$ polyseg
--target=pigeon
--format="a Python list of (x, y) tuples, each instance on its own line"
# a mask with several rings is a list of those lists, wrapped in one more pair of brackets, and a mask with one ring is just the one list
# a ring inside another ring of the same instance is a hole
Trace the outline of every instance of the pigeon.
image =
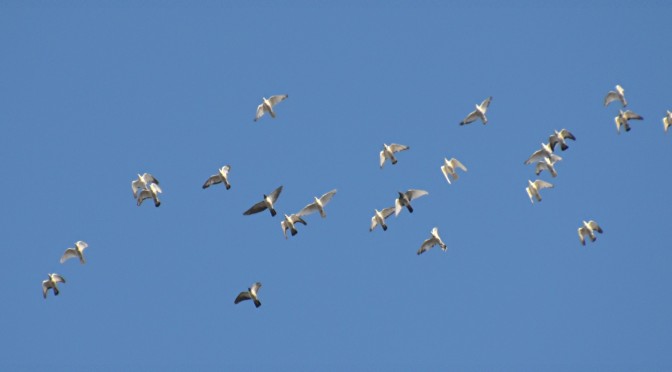
[(555, 149), (556, 144), (560, 144), (562, 151), (565, 151), (568, 147), (565, 140), (567, 139), (576, 140), (575, 136), (570, 132), (566, 129), (562, 129), (561, 131), (554, 130), (554, 134), (549, 137), (549, 144), (552, 151)]
[(411, 204), (411, 200), (413, 200), (428, 194), (428, 192), (423, 190), (417, 190), (411, 189), (403, 193), (398, 191), (399, 197), (395, 201), (395, 216), (398, 216), (404, 206), (408, 209), (409, 213), (413, 213), (413, 208)]
[(459, 125), (463, 125), (471, 123), (480, 118), (483, 124), (487, 124), (488, 120), (486, 116), (486, 112), (493, 97), (488, 97), (479, 105), (475, 105), (475, 111), (471, 112)]
[(288, 98), (288, 94), (283, 95), (274, 95), (267, 99), (264, 97), (262, 97), (262, 102), (257, 108), (256, 115), (254, 119), (255, 122), (259, 120), (265, 113), (269, 113), (273, 119), (277, 116), (273, 110), (273, 107), (280, 102)]
[(539, 191), (545, 188), (553, 188), (553, 185), (549, 183), (539, 179), (538, 179), (533, 182), (529, 180), (528, 181), (529, 186), (525, 188), (526, 190), (531, 202), (534, 203), (533, 197), (535, 197), (539, 203), (542, 201)]
[(283, 186), (280, 186), (268, 195), (264, 195), (263, 200), (257, 203), (242, 214), (249, 215), (257, 213), (262, 211), (266, 209), (269, 209), (271, 216), (275, 216), (277, 214), (274, 208), (274, 204), (277, 200), (282, 190)]
[(305, 216), (319, 211), (322, 218), (326, 218), (326, 213), (323, 208), (327, 205), (338, 190), (334, 189), (326, 193), (319, 198), (315, 197), (313, 202), (305, 206), (302, 210), (297, 213), (298, 216)]
[(423, 242), (421, 246), (417, 252), (417, 256), (427, 251), (433, 247), (438, 244), (444, 252), (447, 250), (447, 247), (440, 237), (438, 233), (438, 228), (434, 227), (431, 232), (431, 236)]
[(536, 165), (535, 169), (535, 173), (537, 176), (544, 170), (548, 170), (546, 171), (550, 172), (552, 177), (557, 177), (557, 173), (554, 167), (555, 161), (550, 158), (544, 156), (543, 160), (539, 161)]
[(459, 168), (466, 172), (467, 168), (458, 160), (456, 158), (452, 158), (449, 160), (446, 158), (444, 158), (444, 165), (440, 167), (441, 170), (448, 183), (451, 184), (450, 178), (456, 181), (459, 177), (456, 171), (456, 168)]
[(585, 246), (585, 235), (589, 236), (593, 243), (596, 239), (596, 235), (595, 237), (594, 230), (601, 234), (603, 232), (602, 228), (594, 221), (592, 220), (588, 222), (583, 221), (583, 226), (579, 227), (577, 231), (581, 242), (581, 244)]
[(667, 132), (669, 128), (672, 124), (672, 111), (671, 113), (668, 109), (667, 112), (666, 116), (662, 119), (664, 126), (664, 131)]
[(616, 85), (615, 87), (615, 91), (609, 91), (604, 100), (604, 105), (605, 107), (609, 105), (612, 101), (619, 100), (621, 101), (623, 107), (627, 107), (627, 102), (624, 96), (624, 90), (620, 85)]
[(620, 130), (621, 126), (624, 126), (626, 132), (632, 130), (629, 124), (629, 120), (643, 120), (643, 117), (629, 110), (625, 111), (619, 110), (619, 114), (614, 118), (618, 134), (620, 134)]
[(288, 215), (284, 214), (284, 219), (281, 223), (281, 227), (284, 235), (286, 239), (288, 238), (286, 232), (289, 228), (292, 236), (296, 235), (298, 232), (294, 225), (297, 223), (301, 223), (307, 225), (306, 221), (301, 218), (302, 217), (297, 214)]
[(205, 189), (215, 184), (223, 183), (228, 191), (231, 187), (231, 186), (228, 180), (228, 173), (230, 169), (230, 165), (225, 165), (219, 169), (217, 174), (210, 176), (203, 185), (202, 188)]
[(74, 257), (78, 257), (81, 264), (85, 264), (86, 263), (85, 259), (83, 255), (83, 251), (88, 247), (87, 243), (83, 241), (77, 241), (74, 248), (67, 248), (61, 258), (59, 263), (63, 264), (67, 260)]
[(238, 304), (239, 302), (252, 299), (254, 303), (257, 308), (261, 306), (261, 303), (258, 298), (257, 293), (260, 288), (263, 285), (259, 282), (255, 282), (247, 291), (240, 292), (234, 301), (234, 304)]
[(49, 279), (43, 281), (42, 284), (43, 296), (46, 300), (47, 296), (48, 289), (51, 288), (56, 296), (59, 295), (59, 291), (57, 285), (58, 282), (66, 283), (65, 279), (60, 275), (55, 273), (51, 274), (52, 273), (48, 274)]
[(533, 153), (523, 164), (530, 164), (535, 161), (541, 160), (543, 157), (547, 157), (554, 162), (556, 161), (563, 160), (560, 156), (553, 154), (553, 150), (550, 145), (541, 142), (541, 148)]
[(370, 232), (374, 230), (377, 225), (381, 225), (384, 231), (388, 230), (384, 220), (394, 213), (395, 209), (394, 207), (388, 207), (381, 211), (375, 210), (375, 213), (371, 220)]
[(138, 179), (132, 181), (132, 185), (133, 196), (136, 200), (138, 196), (138, 190), (147, 189), (149, 184), (152, 183), (159, 184), (159, 181), (149, 173), (145, 173), (141, 175), (138, 173)]
[(392, 164), (397, 164), (397, 160), (394, 153), (410, 149), (410, 147), (404, 145), (394, 144), (394, 143), (390, 145), (384, 144), (384, 149), (380, 153), (380, 168), (382, 169), (384, 165), (386, 159), (389, 158)]
[(154, 201), (155, 207), (159, 207), (161, 204), (158, 194), (163, 192), (156, 182), (149, 185), (149, 189), (146, 189), (139, 193), (137, 199), (137, 206), (140, 206), (145, 199), (152, 198)]

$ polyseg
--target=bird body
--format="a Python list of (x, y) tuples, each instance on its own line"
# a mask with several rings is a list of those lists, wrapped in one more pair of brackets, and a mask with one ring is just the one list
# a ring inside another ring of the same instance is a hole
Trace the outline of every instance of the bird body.
[(596, 239), (595, 232), (596, 231), (601, 234), (603, 231), (602, 229), (595, 221), (591, 220), (587, 222), (584, 220), (581, 227), (577, 230), (581, 244), (585, 246), (585, 237), (587, 234), (593, 243)]
[(234, 301), (234, 304), (237, 304), (242, 301), (249, 300), (253, 300), (256, 308), (260, 307), (261, 303), (258, 298), (258, 291), (262, 285), (260, 282), (256, 282), (250, 287), (249, 287), (247, 291), (240, 292)]
[(271, 216), (275, 216), (277, 213), (274, 207), (275, 203), (279, 196), (282, 191), (283, 186), (280, 186), (268, 195), (263, 195), (263, 200), (257, 203), (242, 214), (249, 215), (257, 213), (262, 211), (266, 209), (269, 209)]
[(643, 117), (629, 110), (625, 111), (619, 110), (619, 114), (614, 118), (618, 134), (620, 134), (620, 130), (621, 126), (624, 126), (626, 133), (632, 129), (629, 124), (629, 120), (643, 120)]
[(545, 156), (554, 162), (562, 160), (560, 156), (553, 154), (553, 150), (551, 146), (542, 142), (541, 144), (541, 148), (533, 153), (523, 164), (530, 164), (535, 161), (542, 160)]
[(43, 281), (42, 284), (43, 296), (46, 300), (48, 289), (51, 288), (56, 296), (59, 295), (59, 290), (57, 286), (58, 282), (66, 283), (65, 279), (61, 275), (54, 273), (48, 273), (48, 279)]
[(158, 207), (162, 204), (157, 194), (162, 193), (161, 188), (155, 183), (151, 183), (148, 188), (139, 193), (137, 199), (137, 206), (140, 206), (145, 199), (152, 198), (156, 207)]
[(148, 189), (148, 185), (152, 183), (159, 184), (159, 181), (149, 173), (143, 173), (142, 175), (138, 174), (138, 178), (135, 180), (133, 180), (131, 186), (132, 186), (133, 196), (136, 200), (138, 197), (138, 190)]
[(554, 134), (549, 137), (549, 144), (552, 151), (554, 150), (556, 145), (560, 144), (562, 152), (564, 151), (569, 147), (566, 143), (566, 139), (576, 140), (575, 136), (570, 132), (566, 129), (562, 129), (561, 131), (554, 130)]
[(256, 115), (254, 119), (255, 122), (259, 120), (265, 113), (269, 113), (272, 118), (276, 117), (273, 107), (280, 102), (288, 98), (288, 94), (282, 95), (274, 95), (267, 99), (264, 97), (262, 97), (262, 102), (257, 108)]
[(384, 147), (379, 156), (380, 158), (380, 168), (382, 169), (384, 165), (386, 159), (390, 159), (390, 160), (393, 165), (397, 163), (397, 159), (394, 155), (394, 153), (410, 149), (410, 147), (403, 145), (393, 143), (389, 145), (385, 144), (382, 146)]
[(294, 214), (290, 215), (285, 214), (284, 219), (281, 223), (281, 227), (284, 235), (286, 239), (288, 238), (286, 232), (289, 228), (292, 236), (296, 235), (298, 232), (295, 226), (296, 223), (301, 223), (307, 225), (306, 221), (301, 218), (298, 214)]
[(399, 197), (395, 201), (395, 216), (398, 216), (402, 209), (406, 207), (409, 213), (413, 213), (413, 208), (411, 204), (411, 200), (413, 200), (423, 196), (428, 195), (428, 192), (423, 190), (417, 190), (411, 189), (403, 193), (398, 191)]
[(549, 183), (539, 179), (538, 179), (533, 182), (528, 179), (528, 186), (526, 190), (531, 202), (534, 203), (534, 197), (539, 202), (543, 201), (540, 194), (540, 190), (546, 188), (553, 188), (553, 185)]
[(535, 170), (535, 174), (538, 175), (544, 170), (546, 170), (550, 173), (553, 178), (557, 177), (557, 173), (554, 167), (555, 161), (548, 157), (543, 157), (543, 159), (536, 164)]
[(325, 206), (329, 203), (337, 191), (338, 190), (334, 189), (324, 194), (319, 198), (315, 197), (313, 202), (305, 206), (302, 210), (297, 213), (297, 215), (302, 216), (308, 215), (317, 212), (319, 212), (322, 218), (326, 218), (326, 213), (324, 210)]
[(387, 226), (384, 220), (394, 213), (396, 207), (388, 207), (381, 211), (375, 210), (374, 215), (371, 220), (370, 231), (373, 231), (377, 225), (380, 225), (385, 232), (387, 230)]
[(662, 119), (664, 126), (664, 131), (667, 132), (669, 128), (672, 124), (672, 111), (671, 113), (668, 109), (667, 112), (666, 116)]
[(417, 253), (419, 255), (430, 249), (435, 245), (439, 245), (443, 251), (447, 251), (447, 247), (440, 237), (438, 233), (438, 228), (434, 227), (431, 232), (430, 237), (423, 242)]
[(620, 85), (616, 85), (615, 87), (615, 91), (609, 91), (604, 100), (604, 105), (605, 107), (609, 105), (612, 101), (618, 100), (622, 103), (622, 107), (626, 107), (627, 106), (627, 102), (624, 96), (624, 90)]
[(451, 184), (451, 178), (454, 180), (460, 179), (456, 171), (456, 168), (459, 168), (466, 172), (467, 168), (458, 160), (456, 158), (452, 158), (449, 160), (446, 158), (444, 158), (444, 164), (440, 168), (444, 176), (449, 184)]
[(78, 241), (75, 243), (75, 247), (71, 248), (67, 248), (60, 260), (61, 265), (67, 260), (74, 257), (78, 257), (82, 265), (86, 262), (83, 255), (83, 251), (88, 247), (87, 243), (83, 241)]
[(231, 186), (228, 180), (228, 173), (230, 169), (230, 165), (226, 165), (218, 169), (218, 173), (209, 177), (203, 185), (202, 188), (205, 189), (214, 184), (224, 183), (227, 190), (231, 188)]
[(486, 114), (487, 110), (492, 99), (492, 97), (487, 97), (480, 105), (476, 104), (475, 106), (475, 110), (470, 113), (464, 120), (460, 122), (460, 125), (464, 125), (469, 124), (473, 122), (478, 119), (482, 120), (483, 125), (487, 124), (488, 120)]

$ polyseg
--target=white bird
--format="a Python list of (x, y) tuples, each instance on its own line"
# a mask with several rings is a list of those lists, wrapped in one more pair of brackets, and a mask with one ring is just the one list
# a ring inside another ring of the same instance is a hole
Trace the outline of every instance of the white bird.
[(557, 177), (557, 172), (554, 167), (555, 161), (550, 158), (544, 156), (543, 160), (539, 161), (536, 165), (535, 169), (535, 173), (537, 176), (544, 170), (548, 170), (546, 171), (550, 172), (552, 177)]
[(621, 126), (624, 126), (626, 132), (632, 130), (629, 124), (629, 120), (643, 120), (643, 117), (629, 110), (625, 111), (619, 110), (619, 114), (614, 118), (618, 134), (620, 134), (620, 130)]
[(158, 207), (162, 204), (157, 194), (162, 193), (161, 188), (155, 183), (150, 183), (149, 188), (144, 190), (138, 194), (137, 202), (137, 206), (140, 206), (145, 199), (152, 198), (156, 207)]
[(612, 101), (619, 100), (621, 101), (623, 107), (627, 107), (627, 102), (624, 96), (624, 90), (620, 85), (616, 85), (615, 87), (615, 91), (609, 91), (604, 100), (604, 105), (605, 107), (609, 105)]
[(440, 168), (446, 179), (449, 184), (451, 184), (451, 178), (454, 180), (460, 179), (456, 171), (456, 168), (459, 168), (466, 172), (467, 168), (458, 160), (456, 158), (452, 158), (449, 160), (446, 158), (444, 158), (444, 164)]
[(671, 113), (668, 109), (667, 112), (666, 116), (662, 119), (664, 126), (664, 131), (667, 132), (669, 128), (672, 124), (672, 111)]
[(434, 227), (431, 232), (431, 236), (423, 242), (417, 253), (419, 255), (430, 249), (435, 245), (439, 245), (443, 251), (447, 251), (447, 247), (440, 237), (438, 233), (438, 228)]
[(583, 226), (579, 227), (577, 231), (578, 231), (579, 238), (581, 242), (581, 244), (585, 246), (585, 236), (588, 235), (593, 243), (596, 239), (596, 235), (595, 237), (594, 230), (601, 234), (603, 232), (602, 228), (594, 221), (592, 220), (588, 222), (583, 221)]
[(277, 116), (273, 110), (273, 107), (280, 102), (288, 98), (288, 94), (283, 95), (274, 95), (267, 99), (264, 97), (262, 97), (262, 103), (257, 107), (256, 115), (254, 120), (255, 122), (261, 118), (265, 113), (269, 113), (273, 119)]
[(554, 134), (549, 137), (549, 143), (551, 150), (554, 150), (555, 146), (559, 143), (563, 152), (569, 147), (566, 143), (566, 139), (576, 140), (575, 136), (570, 132), (566, 129), (562, 129), (561, 131), (554, 130)]
[(306, 221), (301, 218), (302, 217), (297, 214), (288, 215), (284, 214), (284, 219), (281, 223), (281, 227), (284, 235), (286, 239), (288, 238), (286, 232), (289, 228), (292, 236), (296, 235), (298, 232), (295, 226), (296, 223), (301, 223), (307, 225)]
[(541, 142), (541, 148), (533, 153), (523, 164), (530, 164), (535, 161), (540, 161), (543, 157), (547, 157), (554, 162), (556, 161), (563, 160), (560, 156), (553, 154), (553, 150), (550, 145)]
[(323, 208), (328, 204), (337, 191), (338, 190), (334, 189), (326, 193), (319, 198), (315, 197), (313, 202), (305, 206), (302, 210), (296, 214), (300, 216), (305, 216), (319, 211), (322, 218), (326, 218), (326, 213)]
[(268, 195), (263, 195), (263, 200), (257, 203), (242, 214), (249, 215), (257, 213), (269, 208), (272, 217), (276, 215), (276, 210), (274, 209), (274, 205), (278, 198), (282, 190), (283, 186), (280, 186), (277, 188), (267, 196)]
[(394, 207), (389, 207), (379, 211), (375, 208), (375, 213), (371, 220), (370, 232), (374, 230), (377, 225), (380, 225), (385, 232), (387, 230), (387, 226), (384, 220), (394, 213), (395, 209)]
[(48, 275), (49, 279), (42, 281), (42, 286), (43, 296), (46, 300), (47, 296), (48, 289), (51, 288), (56, 296), (59, 294), (59, 290), (57, 286), (58, 282), (66, 283), (65, 279), (61, 275), (54, 273), (49, 273)]
[(533, 196), (540, 202), (542, 201), (539, 191), (545, 188), (553, 188), (553, 185), (549, 183), (539, 179), (538, 179), (533, 182), (529, 180), (528, 181), (529, 186), (525, 188), (526, 190), (531, 202), (534, 203)]
[(230, 169), (230, 165), (225, 165), (219, 169), (217, 174), (210, 176), (203, 185), (202, 188), (205, 189), (214, 184), (224, 183), (227, 190), (231, 188), (231, 186), (228, 180), (228, 173)]
[(82, 241), (77, 241), (74, 248), (67, 248), (61, 258), (59, 263), (63, 264), (67, 260), (74, 257), (78, 257), (81, 264), (83, 264), (86, 262), (82, 252), (89, 246), (86, 242)]
[(483, 124), (487, 124), (488, 120), (486, 116), (487, 110), (492, 99), (492, 97), (488, 97), (479, 105), (475, 105), (475, 110), (468, 115), (460, 124), (461, 125), (469, 124), (480, 118)]
[(261, 303), (258, 298), (257, 292), (261, 288), (262, 284), (260, 282), (256, 282), (246, 291), (240, 292), (234, 301), (234, 304), (238, 304), (239, 302), (252, 299), (254, 303), (257, 308), (261, 306)]
[(395, 216), (398, 216), (404, 206), (408, 209), (409, 213), (413, 213), (413, 208), (411, 204), (411, 200), (413, 200), (423, 196), (428, 195), (428, 191), (420, 190), (410, 189), (404, 193), (398, 192), (399, 195), (397, 199), (395, 199)]
[(136, 200), (138, 196), (138, 190), (143, 189), (148, 189), (148, 185), (151, 183), (159, 184), (159, 181), (149, 173), (145, 173), (141, 175), (138, 173), (138, 179), (132, 181), (132, 185), (133, 196)]
[(380, 168), (382, 169), (386, 159), (389, 158), (393, 165), (397, 163), (397, 159), (394, 155), (394, 153), (410, 149), (410, 147), (394, 143), (390, 145), (384, 144), (384, 149), (380, 153)]

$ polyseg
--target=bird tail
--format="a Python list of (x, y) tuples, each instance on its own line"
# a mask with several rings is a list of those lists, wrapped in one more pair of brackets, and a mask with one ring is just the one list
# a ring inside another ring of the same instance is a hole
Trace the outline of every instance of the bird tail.
[(413, 213), (413, 208), (409, 203), (407, 206), (408, 211), (411, 213)]
[(277, 212), (276, 213), (275, 209), (271, 208), (272, 209), (269, 209), (272, 216), (276, 216)]
[(57, 287), (55, 286), (53, 286), (54, 295), (58, 296), (60, 292), (59, 291)]
[(382, 224), (381, 226), (385, 232), (386, 230), (387, 232), (387, 225), (386, 224)]
[(291, 228), (291, 235), (294, 236), (299, 232), (294, 228)]
[(259, 300), (255, 299), (254, 302), (256, 308), (260, 307), (261, 306), (261, 302)]
[(232, 186), (228, 183), (225, 185), (227, 190), (229, 190), (231, 187)]
[(564, 151), (567, 149), (568, 149), (568, 145), (567, 145), (563, 143), (562, 145), (561, 143), (561, 150)]

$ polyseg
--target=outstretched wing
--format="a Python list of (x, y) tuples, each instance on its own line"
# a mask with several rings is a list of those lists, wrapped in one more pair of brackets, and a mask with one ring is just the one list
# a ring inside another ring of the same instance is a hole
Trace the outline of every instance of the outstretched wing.
[(633, 111), (627, 110), (624, 114), (623, 116), (627, 119), (625, 120), (643, 120), (643, 117), (638, 114), (634, 113)]
[(455, 158), (451, 158), (450, 163), (453, 168), (458, 167), (461, 169), (466, 172), (467, 170), (467, 169), (460, 161)]
[(277, 200), (281, 192), (282, 192), (283, 186), (279, 186), (279, 187), (269, 194), (269, 197), (274, 204), (276, 200)]
[(390, 150), (394, 153), (406, 150), (407, 150), (411, 147), (409, 147), (405, 145), (395, 144), (394, 143), (389, 146)]
[(600, 233), (604, 232), (603, 231), (602, 228), (594, 221), (592, 220), (588, 222), (589, 226), (594, 230), (599, 232)]
[(271, 104), (273, 106), (282, 101), (289, 97), (288, 96), (287, 94), (283, 95), (277, 95), (271, 96), (268, 100)]
[(252, 298), (248, 290), (243, 292), (240, 292), (239, 294), (234, 301), (234, 304), (237, 304), (242, 301), (249, 300)]
[(258, 213), (266, 209), (267, 209), (266, 203), (263, 201), (257, 203), (242, 214), (247, 215), (249, 215), (253, 214)]
[(542, 180), (535, 180), (534, 183), (537, 189), (551, 188), (555, 187), (552, 184)]
[(385, 157), (386, 159), (384, 151), (381, 151), (380, 154), (380, 168), (384, 168), (383, 167), (385, 161)]
[(205, 189), (214, 184), (217, 184), (222, 182), (221, 177), (218, 175), (213, 175), (209, 177), (203, 185), (202, 188)]
[(263, 115), (264, 115), (265, 111), (263, 103), (257, 107), (256, 114), (254, 120), (255, 121), (259, 120)]
[(473, 122), (479, 118), (479, 114), (477, 110), (473, 111), (459, 124), (462, 125), (469, 124)]
[(619, 100), (619, 96), (617, 92), (611, 91), (605, 96), (604, 102), (604, 106), (608, 106), (611, 102), (615, 100)]
[(428, 195), (428, 192), (424, 190), (409, 189), (405, 194), (409, 199), (409, 200), (413, 200), (423, 196)]
[(62, 264), (69, 259), (75, 257), (77, 257), (77, 254), (76, 249), (72, 248), (68, 248), (61, 257), (60, 262)]
[(388, 218), (389, 216), (395, 212), (395, 207), (389, 207), (382, 210), (381, 213), (382, 214), (384, 218)]
[(319, 210), (317, 204), (314, 202), (307, 205), (296, 214), (298, 216), (304, 216), (309, 215), (318, 211)]
[(492, 99), (491, 95), (490, 97), (486, 98), (480, 105), (480, 106), (483, 111), (486, 111), (489, 106)]
[(66, 283), (66, 281), (61, 275), (57, 274), (53, 274), (52, 277), (54, 281), (55, 282), (59, 282)]
[(560, 132), (560, 135), (565, 139), (570, 139), (575, 141), (576, 139), (574, 135), (566, 129), (562, 129)]
[(430, 249), (435, 245), (437, 244), (437, 240), (433, 237), (429, 237), (431, 238), (425, 240), (417, 252), (418, 256), (419, 255)]
[(338, 190), (334, 189), (326, 193), (320, 197), (320, 201), (324, 207), (330, 200), (331, 200), (337, 191)]

